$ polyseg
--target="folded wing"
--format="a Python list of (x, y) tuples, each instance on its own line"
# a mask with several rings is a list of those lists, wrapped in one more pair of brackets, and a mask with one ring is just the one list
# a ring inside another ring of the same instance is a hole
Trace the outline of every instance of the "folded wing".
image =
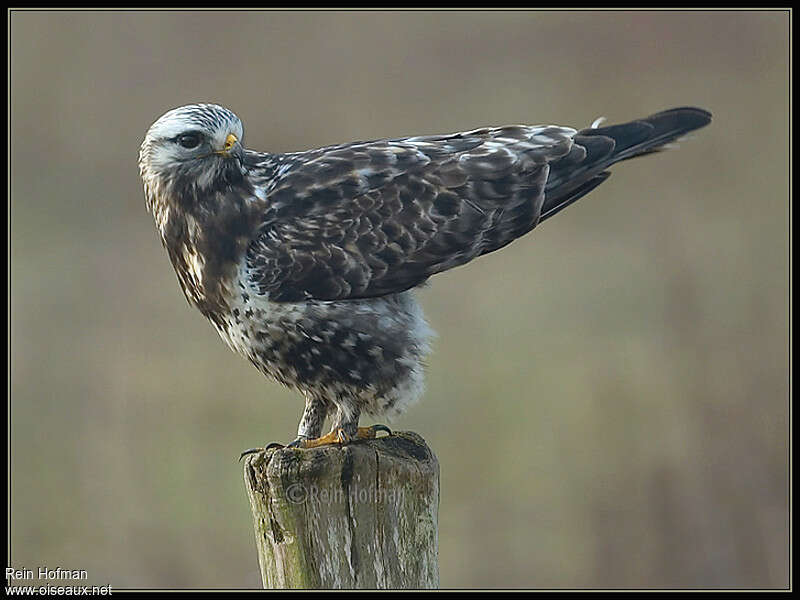
[(268, 210), (246, 257), (253, 285), (273, 301), (338, 300), (374, 297), (402, 291), (420, 284), (433, 275), (500, 248), (533, 229), (537, 223), (563, 209), (607, 178), (606, 168), (617, 161), (652, 151), (699, 125), (707, 113), (694, 109), (676, 109), (627, 124), (581, 131), (552, 125), (487, 128), (450, 135), (417, 137), (337, 146), (282, 157), (279, 179), (272, 184), (267, 195)]

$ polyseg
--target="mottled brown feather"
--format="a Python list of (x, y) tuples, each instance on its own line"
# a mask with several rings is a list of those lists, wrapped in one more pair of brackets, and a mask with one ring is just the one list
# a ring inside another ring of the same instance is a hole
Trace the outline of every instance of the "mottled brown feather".
[(508, 126), (451, 134), (348, 144), (282, 156), (277, 171), (283, 174), (270, 183), (265, 219), (247, 253), (247, 263), (258, 291), (276, 302), (370, 298), (400, 292), (423, 283), (429, 277), (504, 246), (533, 229), (539, 221), (552, 216), (599, 185), (609, 176), (605, 169), (615, 162), (657, 150), (664, 144), (709, 122), (710, 114), (700, 109), (680, 107), (624, 124), (580, 130), (551, 126)]

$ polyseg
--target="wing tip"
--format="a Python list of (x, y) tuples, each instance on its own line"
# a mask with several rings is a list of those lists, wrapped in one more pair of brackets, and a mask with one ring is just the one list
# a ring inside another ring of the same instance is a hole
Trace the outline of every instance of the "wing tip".
[(670, 109), (656, 113), (643, 120), (653, 120), (668, 117), (678, 119), (687, 131), (698, 129), (707, 125), (712, 121), (712, 113), (705, 109), (692, 106), (684, 106)]

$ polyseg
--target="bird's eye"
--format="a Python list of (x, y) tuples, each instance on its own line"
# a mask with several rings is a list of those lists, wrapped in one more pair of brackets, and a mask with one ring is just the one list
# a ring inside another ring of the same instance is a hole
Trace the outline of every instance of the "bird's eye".
[(194, 133), (188, 133), (178, 136), (177, 141), (182, 147), (187, 149), (191, 149), (195, 148), (201, 144), (202, 138), (200, 134), (192, 132)]

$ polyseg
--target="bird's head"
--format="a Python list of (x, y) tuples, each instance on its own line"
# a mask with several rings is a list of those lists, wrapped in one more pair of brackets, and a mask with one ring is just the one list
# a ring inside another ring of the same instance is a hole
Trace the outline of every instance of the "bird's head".
[(239, 118), (226, 108), (213, 104), (193, 104), (174, 109), (161, 116), (148, 130), (139, 152), (139, 169), (144, 182), (147, 205), (150, 211), (158, 210), (156, 204), (217, 191), (223, 191), (226, 187), (234, 185), (242, 179), (243, 137), (243, 127)]

